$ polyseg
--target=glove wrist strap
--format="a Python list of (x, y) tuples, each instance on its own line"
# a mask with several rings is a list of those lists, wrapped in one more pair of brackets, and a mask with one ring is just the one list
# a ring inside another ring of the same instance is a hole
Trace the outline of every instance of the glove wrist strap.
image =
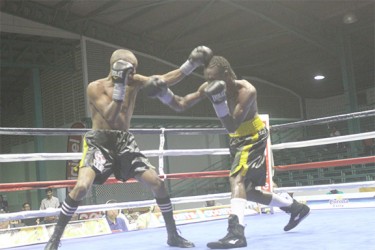
[(168, 88), (166, 93), (162, 96), (159, 96), (159, 100), (163, 103), (165, 104), (169, 104), (174, 98), (174, 93)]
[(194, 64), (190, 61), (188, 60), (180, 66), (180, 68), (181, 72), (185, 75), (190, 75), (197, 67), (198, 66)]
[(116, 101), (121, 101), (121, 103), (124, 99), (125, 95), (125, 88), (124, 84), (115, 83), (114, 86), (113, 90), (112, 99)]
[(218, 103), (214, 103), (214, 108), (216, 113), (219, 118), (221, 118), (227, 116), (229, 113), (229, 109), (227, 103), (227, 101), (225, 101)]

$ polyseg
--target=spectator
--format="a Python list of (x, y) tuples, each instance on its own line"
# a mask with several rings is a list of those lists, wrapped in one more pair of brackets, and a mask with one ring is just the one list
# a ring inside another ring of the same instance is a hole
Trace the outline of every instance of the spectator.
[[(113, 210), (107, 210), (105, 213), (105, 217), (110, 227), (112, 232), (123, 232), (128, 231), (128, 228), (123, 218), (119, 217), (120, 211), (119, 209), (115, 209)], [(107, 204), (114, 203), (118, 202), (114, 200), (110, 200), (105, 203)]]
[(0, 211), (1, 209), (4, 210), (6, 212), (8, 212), (8, 202), (4, 200), (4, 199), (3, 195), (0, 195)]
[(81, 218), (79, 218), (79, 214), (75, 213), (74, 213), (72, 217), (71, 221), (77, 221)]
[[(10, 221), (0, 221), (0, 230), (3, 229), (10, 229), (11, 227)], [(0, 214), (6, 213), (6, 211), (2, 209), (0, 209)]]
[(336, 126), (332, 126), (330, 134), (330, 137), (340, 136), (341, 134), (339, 130), (338, 130)]
[[(344, 144), (340, 143), (335, 143), (337, 144), (330, 144), (330, 149), (334, 150), (339, 151), (346, 148)], [(331, 128), (330, 137), (342, 136), (341, 135), (341, 133), (336, 126), (332, 126)]]
[(343, 194), (343, 192), (336, 189), (332, 189), (334, 190), (330, 190), (327, 194)]
[[(45, 198), (41, 201), (40, 210), (44, 210), (49, 209), (59, 208), (60, 204), (59, 200), (58, 198), (53, 196), (53, 192), (51, 188), (49, 188), (45, 190), (46, 196), (46, 198)], [(57, 222), (57, 216), (48, 216), (44, 218), (42, 223), (44, 224), (48, 224)]]
[(135, 210), (136, 209), (127, 209), (124, 211), (127, 216), (126, 216), (130, 224), (132, 224), (136, 223), (137, 220), (141, 213), (140, 212)]
[[(39, 218), (27, 218), (29, 219), (25, 219), (21, 220), (21, 223), (25, 226), (31, 226), (38, 225), (39, 223)], [(25, 202), (24, 204), (23, 202), (22, 209), (24, 211), (30, 211), (31, 209), (31, 204), (29, 202)]]
[[(375, 147), (374, 138), (367, 138), (362, 141), (363, 147), (364, 152), (363, 150), (363, 152), (365, 156), (368, 156), (375, 155)], [(367, 128), (366, 132), (370, 132), (369, 128), (368, 130)]]
[(158, 222), (158, 219), (155, 213), (160, 213), (160, 210), (158, 206), (156, 205), (152, 205), (154, 206), (150, 206), (149, 210), (146, 212), (139, 215), (136, 221), (137, 227), (137, 229), (144, 229), (149, 227)]
[[(56, 216), (48, 216), (44, 217), (42, 222), (40, 223), (43, 224), (49, 224), (56, 223), (58, 219), (58, 217)], [(47, 210), (54, 209), (50, 207), (45, 210)]]
[(45, 198), (41, 201), (40, 210), (44, 210), (48, 208), (59, 208), (60, 204), (59, 200), (58, 198), (53, 196), (53, 192), (51, 188), (47, 188), (45, 192), (47, 197)]
[(207, 207), (211, 207), (215, 206), (215, 200), (210, 200), (206, 201), (205, 207), (206, 206)]
[(214, 200), (210, 200), (206, 201), (205, 207), (206, 207), (221, 206), (222, 204)]

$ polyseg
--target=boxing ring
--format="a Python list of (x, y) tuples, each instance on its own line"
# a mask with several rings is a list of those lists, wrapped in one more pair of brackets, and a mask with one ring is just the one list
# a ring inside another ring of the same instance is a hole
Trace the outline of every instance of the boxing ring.
[[(282, 229), (290, 217), (276, 209), (269, 214), (255, 213), (247, 215), (245, 221), (247, 225), (245, 232), (249, 249), (320, 249), (375, 249), (375, 215), (375, 192), (321, 195), (310, 195), (309, 191), (341, 189), (340, 190), (370, 187), (375, 187), (375, 180), (348, 183), (286, 187), (273, 187), (271, 177), (274, 171), (284, 172), (288, 171), (331, 168), (337, 166), (361, 164), (371, 164), (375, 167), (375, 156), (369, 156), (331, 160), (319, 162), (309, 162), (275, 166), (273, 162), (273, 152), (290, 148), (301, 148), (361, 140), (369, 138), (375, 138), (375, 131), (364, 133), (304, 141), (282, 143), (272, 145), (268, 142), (267, 151), (268, 182), (265, 189), (277, 192), (294, 192), (294, 198), (307, 203), (312, 209), (311, 215), (296, 228), (286, 234)], [(149, 157), (158, 157), (160, 177), (166, 179), (205, 178), (220, 178), (228, 176), (229, 170), (222, 170), (206, 172), (172, 173), (164, 173), (164, 157), (175, 156), (229, 155), (228, 148), (188, 149), (165, 149), (165, 135), (170, 134), (186, 135), (217, 134), (225, 134), (224, 129), (135, 129), (130, 131), (135, 134), (160, 134), (160, 144), (158, 150), (144, 150), (144, 154)], [(63, 239), (61, 249), (78, 249), (89, 245), (91, 249), (105, 249), (109, 248), (124, 249), (167, 249), (165, 228), (161, 226), (142, 230), (80, 238)], [(197, 249), (207, 249), (206, 243), (220, 238), (226, 233), (227, 221), (225, 215), (214, 220), (204, 220), (176, 221), (183, 236), (194, 242)], [(62, 160), (76, 160), (81, 158), (81, 153), (29, 153), (27, 154), (6, 154), (0, 155), (0, 162), (12, 162)], [(52, 181), (5, 183), (0, 183), (0, 192), (12, 192), (48, 188), (74, 187), (75, 180), (63, 180), (61, 181)], [(88, 129), (46, 129), (24, 128), (0, 128), (0, 134), (7, 135), (52, 136), (83, 135)], [(375, 110), (271, 126), (271, 132), (302, 126), (320, 124), (374, 116)], [(139, 201), (108, 204), (79, 206), (77, 213), (114, 209), (124, 209), (149, 206), (155, 204), (154, 200)], [(0, 214), (0, 221), (59, 215), (59, 209), (37, 210), (4, 214)], [(172, 198), (173, 205), (201, 201), (230, 199), (230, 193), (215, 194)], [(40, 240), (39, 244), (20, 246), (13, 249), (43, 249), (45, 242)], [(108, 185), (121, 183), (111, 177), (105, 184)]]

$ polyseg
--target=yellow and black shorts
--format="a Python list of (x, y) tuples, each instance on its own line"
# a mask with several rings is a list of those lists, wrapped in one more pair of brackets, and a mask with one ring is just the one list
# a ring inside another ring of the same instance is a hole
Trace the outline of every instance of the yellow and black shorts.
[(230, 138), (230, 154), (232, 162), (230, 176), (240, 174), (245, 177), (245, 184), (247, 185), (251, 183), (252, 186), (261, 186), (265, 185), (266, 178), (265, 155), (265, 149), (267, 144), (267, 140), (269, 135), (268, 131), (260, 117), (256, 115), (252, 120), (243, 122), (234, 134), (229, 134)]

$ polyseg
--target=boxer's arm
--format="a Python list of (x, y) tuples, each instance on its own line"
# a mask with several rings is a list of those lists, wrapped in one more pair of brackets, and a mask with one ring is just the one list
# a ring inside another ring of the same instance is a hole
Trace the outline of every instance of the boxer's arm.
[(198, 90), (183, 97), (175, 95), (166, 85), (160, 78), (156, 77), (151, 77), (147, 83), (144, 89), (147, 96), (154, 99), (157, 98), (163, 103), (176, 111), (181, 112), (193, 106), (203, 99), (205, 98), (204, 91), (203, 91), (207, 83), (202, 84), (202, 86), (198, 88)]
[(226, 98), (225, 91), (223, 84), (219, 84), (214, 82), (210, 82), (212, 83), (204, 90), (206, 94), (213, 104), (217, 115), (223, 125), (229, 133), (234, 133), (236, 130), (245, 119), (251, 107), (256, 99), (256, 92), (255, 88), (241, 89), (239, 93), (237, 101), (232, 114), (230, 112), (228, 107)]
[[(149, 77), (157, 78), (164, 82), (165, 85), (169, 87), (174, 85), (184, 79), (186, 76), (191, 74), (196, 68), (207, 65), (213, 56), (213, 53), (211, 49), (205, 46), (198, 46), (191, 52), (187, 60), (177, 69), (173, 70), (161, 75), (154, 75)], [(140, 75), (136, 77), (139, 81), (141, 85), (145, 86), (150, 79), (148, 77)]]
[(253, 89), (244, 89), (240, 91), (238, 98), (238, 102), (235, 106), (234, 111), (233, 109), (233, 114), (222, 118), (221, 121), (223, 125), (227, 130), (230, 133), (234, 133), (245, 119), (251, 107), (254, 103), (256, 99), (256, 93), (255, 88), (251, 88)]
[(177, 95), (174, 95), (174, 97), (167, 105), (174, 110), (178, 112), (181, 112), (186, 110), (195, 105), (205, 98), (206, 98), (203, 91), (204, 88), (202, 88), (200, 87), (197, 91), (186, 95), (187, 96), (182, 97)]
[(179, 70), (181, 69), (178, 69), (171, 71), (163, 75), (155, 76), (153, 77), (158, 77), (162, 80), (163, 80), (166, 85), (167, 86), (169, 87), (174, 85), (182, 80), (187, 76), (181, 72), (183, 71)]
[(248, 112), (249, 112), (249, 108), (247, 104), (242, 102), (239, 102), (235, 107), (232, 115), (229, 114), (225, 116), (219, 118), (221, 122), (226, 129), (229, 133), (234, 133), (245, 119)]

